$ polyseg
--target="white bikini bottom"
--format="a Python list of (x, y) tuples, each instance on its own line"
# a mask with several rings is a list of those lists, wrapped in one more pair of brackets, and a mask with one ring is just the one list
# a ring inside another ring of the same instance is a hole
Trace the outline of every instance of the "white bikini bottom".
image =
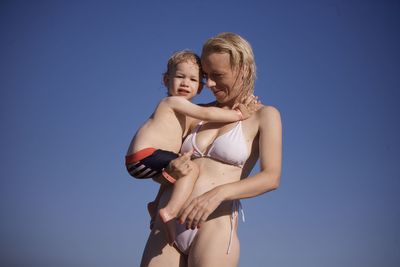
[[(187, 255), (189, 251), (191, 245), (196, 235), (198, 230), (197, 228), (193, 230), (191, 229), (186, 229), (186, 226), (176, 221), (176, 236), (174, 244), (177, 249), (181, 252)], [(231, 253), (230, 252), (233, 235), (239, 211), (240, 209), (242, 216), (242, 220), (244, 223), (244, 213), (241, 204), (239, 200), (232, 201), (231, 224), (230, 236), (227, 250), (227, 254)]]

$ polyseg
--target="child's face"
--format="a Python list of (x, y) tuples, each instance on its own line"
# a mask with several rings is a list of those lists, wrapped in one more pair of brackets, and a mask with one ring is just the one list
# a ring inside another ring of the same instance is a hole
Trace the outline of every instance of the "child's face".
[(182, 62), (176, 65), (176, 67), (165, 77), (164, 82), (167, 88), (168, 88), (168, 92), (170, 96), (181, 96), (189, 100), (191, 100), (198, 92), (200, 85), (199, 68), (197, 64), (188, 61), (186, 62)]

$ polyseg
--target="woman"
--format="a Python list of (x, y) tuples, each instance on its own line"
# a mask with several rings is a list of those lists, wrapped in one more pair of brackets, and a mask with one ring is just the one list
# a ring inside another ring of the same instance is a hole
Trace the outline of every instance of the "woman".
[[(182, 146), (183, 156), (171, 162), (167, 171), (174, 177), (185, 176), (190, 170), (190, 157), (198, 165), (200, 173), (190, 197), (180, 213), (179, 220), (182, 224), (177, 223), (177, 236), (174, 246), (168, 246), (166, 235), (161, 222), (157, 219), (147, 242), (143, 255), (141, 266), (194, 266), (198, 267), (227, 266), (237, 266), (240, 252), (239, 241), (237, 235), (237, 215), (240, 208), (240, 199), (253, 197), (275, 189), (279, 186), (281, 167), (281, 141), (282, 137), (280, 114), (273, 106), (261, 106), (251, 117), (243, 121), (226, 124), (192, 121), (193, 127), (192, 133), (187, 136)], [(210, 104), (226, 109), (230, 109), (243, 98), (253, 93), (255, 76), (255, 66), (253, 53), (250, 44), (236, 33), (223, 33), (207, 40), (203, 47), (201, 59), (207, 86), (214, 94), (216, 102)], [(247, 177), (258, 159), (260, 160), (260, 173)], [(170, 192), (166, 192), (161, 198), (159, 209), (168, 202)]]

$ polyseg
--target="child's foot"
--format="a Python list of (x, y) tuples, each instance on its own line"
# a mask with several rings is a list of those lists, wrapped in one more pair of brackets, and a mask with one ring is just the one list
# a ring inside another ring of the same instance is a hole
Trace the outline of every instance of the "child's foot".
[(168, 213), (165, 208), (161, 209), (160, 208), (159, 212), (162, 222), (164, 223), (167, 234), (167, 240), (170, 245), (171, 245), (174, 243), (176, 235), (176, 226), (174, 221), (175, 217)]
[(151, 218), (150, 223), (150, 230), (152, 230), (155, 222), (157, 211), (157, 204), (154, 200), (153, 202), (149, 202), (147, 205), (148, 212)]

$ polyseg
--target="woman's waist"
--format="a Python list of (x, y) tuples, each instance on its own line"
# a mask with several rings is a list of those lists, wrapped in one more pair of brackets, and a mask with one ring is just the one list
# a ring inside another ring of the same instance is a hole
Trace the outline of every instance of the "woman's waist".
[(234, 202), (239, 200), (228, 200), (230, 201), (225, 201), (220, 204), (215, 210), (215, 211), (211, 213), (208, 219), (209, 220), (219, 219), (220, 220), (226, 220), (221, 218), (226, 217), (227, 217), (230, 219), (233, 214), (235, 211), (235, 206)]
[(196, 163), (200, 171), (199, 176), (197, 180), (205, 183), (209, 183), (214, 185), (218, 185), (233, 182), (239, 180), (241, 176), (243, 169), (237, 166), (224, 163), (210, 158), (205, 157), (203, 158), (198, 158), (193, 160), (194, 163)]
[(205, 160), (200, 159), (194, 161), (199, 167), (200, 170), (199, 175), (195, 183), (192, 191), (191, 198), (197, 197), (219, 186), (226, 184), (235, 182), (240, 180), (242, 169), (236, 167), (230, 166), (216, 162), (210, 162), (213, 160)]
[[(225, 220), (224, 217), (229, 218), (231, 218), (232, 215), (237, 209), (240, 202), (237, 202), (240, 200), (228, 200), (220, 203), (218, 207), (210, 214), (207, 220), (212, 220), (216, 219), (221, 220), (219, 219)], [(173, 187), (168, 187), (164, 192), (161, 198), (159, 207), (160, 206), (161, 207), (166, 205), (170, 199), (172, 193)], [(192, 195), (189, 197), (188, 202), (189, 202), (194, 198), (200, 195), (194, 194), (196, 192), (192, 192)]]

